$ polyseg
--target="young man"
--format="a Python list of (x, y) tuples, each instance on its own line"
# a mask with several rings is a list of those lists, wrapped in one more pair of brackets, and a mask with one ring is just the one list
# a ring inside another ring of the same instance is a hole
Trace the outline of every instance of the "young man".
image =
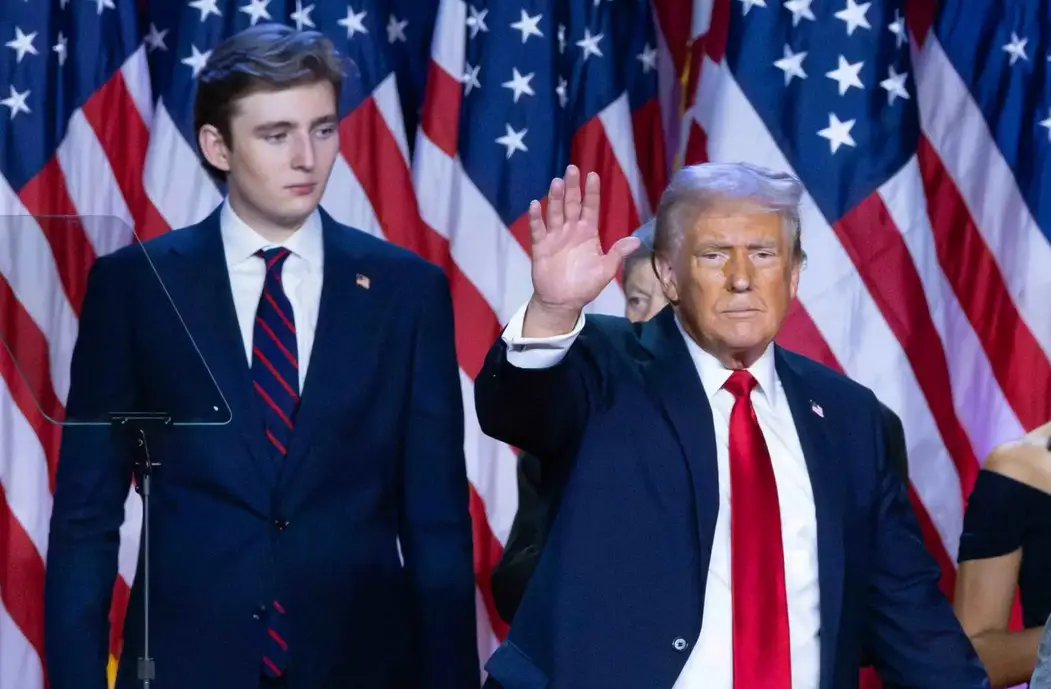
[[(331, 44), (319, 34), (266, 23), (234, 36), (216, 48), (199, 80), (196, 107), (198, 142), (209, 172), (227, 183), (228, 199), (202, 222), (149, 242), (122, 250), (98, 260), (91, 272), (73, 361), (67, 415), (71, 419), (105, 418), (110, 411), (162, 409), (184, 419), (221, 423), (168, 429), (151, 441), (151, 454), (160, 464), (151, 482), (150, 656), (156, 660), (157, 687), (206, 689), (451, 688), (476, 686), (479, 681), (467, 478), (463, 453), (463, 419), (449, 289), (443, 271), (407, 251), (335, 222), (318, 205), (339, 149), (336, 108), (343, 72)], [(46, 591), (46, 652), (51, 689), (100, 689), (106, 685), (107, 615), (117, 562), (118, 533), (132, 469), (130, 453), (102, 427), (70, 426), (65, 429), (51, 525)], [(117, 688), (138, 687), (136, 661), (143, 653), (141, 564), (128, 608)]]

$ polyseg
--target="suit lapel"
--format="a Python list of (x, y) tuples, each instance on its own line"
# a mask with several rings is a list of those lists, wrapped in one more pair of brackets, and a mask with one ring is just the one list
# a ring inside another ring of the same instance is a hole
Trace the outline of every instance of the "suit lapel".
[(642, 343), (654, 358), (643, 365), (645, 381), (652, 395), (659, 403), (676, 434), (685, 455), (693, 486), (702, 558), (702, 571), (707, 571), (719, 505), (717, 451), (712, 414), (708, 399), (682, 336), (677, 327), (673, 310), (668, 306), (643, 326)]
[(177, 304), (181, 315), (220, 391), (230, 408), (231, 423), (238, 431), (252, 459), (250, 472), (264, 480), (266, 486), (271, 486), (277, 471), (265, 441), (262, 418), (253, 393), (250, 370), (244, 351), (244, 344), (238, 324), (219, 226), (219, 208), (197, 226), (179, 231), (179, 240), (172, 245), (177, 275), (164, 281)]
[[(304, 467), (309, 449), (316, 441), (328, 413), (338, 400), (340, 409), (355, 409), (367, 404), (368, 387), (363, 384), (375, 364), (386, 321), (394, 314), (384, 307), (392, 286), (382, 284), (382, 277), (372, 267), (358, 243), (361, 239), (338, 225), (322, 210), (324, 261), (322, 289), (316, 331), (293, 433), (285, 459), (280, 480), (286, 486)], [(359, 282), (359, 275), (367, 280)]]
[(842, 603), (844, 568), (843, 496), (840, 479), (836, 474), (834, 447), (830, 434), (830, 426), (834, 421), (835, 400), (825, 398), (811, 383), (809, 379), (797, 371), (789, 355), (779, 346), (775, 351), (776, 368), (789, 404), (809, 473), (816, 510), (822, 639), (830, 641), (821, 645), (822, 689), (832, 689), (836, 649), (832, 640), (837, 639)]

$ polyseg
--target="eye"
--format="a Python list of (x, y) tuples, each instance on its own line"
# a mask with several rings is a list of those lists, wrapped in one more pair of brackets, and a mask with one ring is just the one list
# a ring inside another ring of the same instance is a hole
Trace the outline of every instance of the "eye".
[(284, 141), (287, 137), (287, 133), (283, 132), (278, 133), (270, 134), (265, 136), (265, 141), (272, 143), (280, 143)]
[(322, 127), (316, 130), (317, 135), (322, 138), (327, 138), (336, 132), (336, 127), (333, 125), (327, 125), (329, 126)]

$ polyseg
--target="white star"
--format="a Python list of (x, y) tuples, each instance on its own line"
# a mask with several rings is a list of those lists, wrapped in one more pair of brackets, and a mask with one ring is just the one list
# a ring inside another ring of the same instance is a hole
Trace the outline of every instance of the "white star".
[(60, 67), (63, 66), (68, 56), (68, 40), (60, 30), (57, 36), (57, 43), (51, 48), (58, 56), (58, 60)]
[(598, 42), (604, 37), (602, 33), (592, 36), (589, 28), (585, 28), (584, 38), (576, 42), (577, 46), (583, 49), (583, 60), (586, 60), (591, 53), (599, 57), (604, 57), (598, 46)]
[(510, 25), (513, 29), (520, 31), (522, 35), (522, 44), (526, 43), (529, 36), (533, 35), (543, 38), (543, 33), (538, 29), (538, 24), (543, 15), (539, 14), (531, 18), (523, 8), (520, 15), (520, 20)]
[(648, 73), (651, 69), (656, 71), (657, 67), (656, 61), (658, 54), (656, 48), (652, 47), (647, 43), (646, 43), (642, 52), (635, 57), (643, 63), (643, 72)]
[(489, 9), (479, 11), (471, 4), (468, 8), (470, 15), (466, 20), (466, 24), (470, 31), (470, 36), (472, 39), (476, 37), (479, 31), (488, 32), (488, 28), (485, 21)]
[[(223, 16), (217, 6), (218, 0), (193, 0), (188, 4), (193, 8), (199, 10), (201, 14), (200, 19), (202, 23), (206, 20), (209, 14), (214, 14), (218, 17)], [(100, 3), (105, 2), (111, 2), (111, 0), (98, 0)]]
[(742, 16), (747, 15), (753, 6), (758, 6), (763, 8), (767, 7), (765, 0), (740, 0), (743, 6), (742, 11)]
[(834, 113), (829, 113), (829, 126), (817, 132), (819, 136), (827, 139), (830, 143), (831, 152), (834, 154), (841, 145), (847, 145), (856, 148), (856, 144), (849, 132), (855, 124), (856, 120), (852, 119), (842, 123)]
[(840, 19), (846, 22), (848, 36), (852, 35), (855, 29), (859, 27), (870, 29), (872, 28), (865, 16), (869, 7), (871, 6), (871, 2), (867, 2), (859, 6), (854, 0), (846, 0), (847, 4), (846, 8), (835, 13), (835, 17)]
[(786, 87), (790, 83), (793, 77), (798, 77), (802, 79), (808, 78), (802, 67), (802, 62), (809, 52), (803, 51), (794, 54), (789, 44), (784, 44), (783, 57), (772, 64), (784, 72), (784, 78)]
[(900, 48), (907, 40), (907, 32), (904, 18), (900, 16), (900, 12), (896, 8), (895, 13), (895, 19), (892, 23), (888, 25), (888, 30), (896, 36), (897, 47)]
[(889, 76), (884, 80), (880, 82), (880, 86), (884, 88), (888, 93), (888, 105), (892, 105), (895, 100), (899, 96), (904, 99), (910, 99), (910, 96), (905, 87), (905, 81), (908, 75), (907, 72), (900, 74), (897, 73), (893, 65), (889, 66)]
[(558, 84), (555, 91), (559, 99), (560, 106), (564, 109), (568, 101), (568, 83), (563, 77), (559, 76), (558, 80)]
[(838, 59), (838, 65), (837, 69), (826, 73), (826, 76), (838, 82), (839, 95), (844, 95), (852, 85), (862, 90), (864, 87), (859, 77), (859, 73), (863, 66), (863, 61), (851, 64), (847, 62), (844, 56), (840, 55)]
[(250, 25), (255, 26), (261, 19), (272, 20), (267, 7), (271, 0), (250, 0), (248, 4), (239, 8), (239, 11), (246, 13), (250, 16)]
[(465, 63), (465, 72), (461, 78), (461, 82), (466, 85), (465, 91), (465, 95), (469, 95), (472, 89), (481, 87), (479, 79), (480, 65), (472, 67), (471, 65)]
[(516, 68), (513, 68), (513, 74), (512, 79), (502, 84), (503, 87), (511, 89), (514, 92), (513, 99), (516, 104), (522, 94), (535, 95), (530, 83), (531, 79), (535, 76), (535, 72), (524, 76)]
[(1022, 59), (1028, 61), (1028, 57), (1025, 51), (1028, 38), (1019, 38), (1015, 32), (1012, 32), (1010, 42), (1002, 47), (1004, 51), (1010, 54), (1010, 59), (1009, 64), (1013, 66), (1018, 59)]
[(566, 28), (564, 24), (559, 24), (557, 32), (557, 39), (559, 43), (559, 50), (560, 54), (564, 53), (566, 45), (566, 40), (565, 36)]
[(408, 20), (399, 20), (392, 14), (386, 27), (388, 42), (392, 44), (398, 41), (403, 42), (407, 42), (407, 38), (404, 32), (408, 24)]
[(211, 50), (202, 53), (197, 49), (196, 45), (191, 45), (192, 55), (182, 59), (181, 63), (191, 67), (193, 71), (193, 76), (195, 79), (204, 68), (211, 55)]
[(104, 10), (107, 9), (116, 10), (113, 0), (95, 0), (97, 7), (97, 15), (100, 16), (102, 15)]
[(506, 155), (506, 160), (510, 158), (516, 150), (529, 152), (523, 141), (528, 129), (524, 129), (517, 133), (509, 124), (506, 124), (506, 134), (496, 139), (496, 143), (505, 146), (507, 150)]
[(16, 62), (20, 63), (27, 53), (35, 55), (39, 54), (33, 44), (37, 31), (26, 35), (19, 26), (15, 26), (15, 38), (7, 42), (6, 46), (16, 51)]
[(359, 33), (367, 34), (368, 32), (363, 23), (363, 19), (367, 15), (367, 11), (363, 11), (359, 13), (355, 13), (352, 6), (348, 5), (346, 17), (337, 21), (337, 24), (346, 28), (348, 39), (353, 37), (355, 33)]
[(1048, 129), (1048, 138), (1051, 142), (1051, 109), (1049, 109), (1049, 116), (1045, 119), (1039, 122), (1039, 125), (1044, 127)]
[(159, 49), (167, 52), (167, 47), (164, 41), (165, 37), (168, 32), (168, 29), (159, 31), (155, 25), (151, 23), (147, 34), (144, 39), (148, 45), (148, 51), (152, 52), (154, 50)]
[(315, 8), (315, 4), (311, 4), (304, 8), (301, 0), (296, 0), (296, 10), (290, 14), (290, 19), (296, 23), (296, 29), (302, 32), (304, 25), (313, 28), (317, 28), (310, 15)]
[(793, 13), (793, 27), (797, 26), (801, 20), (805, 18), (816, 22), (816, 18), (810, 6), (814, 0), (787, 0), (784, 4), (784, 8)]
[(4, 99), (0, 99), (0, 105), (7, 106), (10, 110), (10, 120), (13, 120), (21, 111), (29, 115), (31, 111), (26, 104), (26, 100), (31, 91), (28, 90), (22, 93), (17, 92), (12, 84), (10, 87), (10, 96)]

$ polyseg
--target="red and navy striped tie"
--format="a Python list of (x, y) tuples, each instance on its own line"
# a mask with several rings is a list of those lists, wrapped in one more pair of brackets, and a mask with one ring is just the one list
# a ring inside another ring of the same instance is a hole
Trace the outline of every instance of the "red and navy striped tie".
[[(295, 414), (299, 401), (299, 379), (297, 343), (293, 311), (282, 286), (281, 273), (283, 264), (290, 254), (287, 249), (278, 247), (257, 252), (266, 262), (266, 274), (255, 320), (253, 342), (252, 375), (254, 388), (260, 399), (266, 433), (277, 463), (286, 455), (294, 425)], [(276, 599), (267, 607), (265, 643), (262, 660), (262, 670), (268, 677), (280, 677), (285, 671), (288, 661), (288, 648), (284, 632), (285, 610)]]

